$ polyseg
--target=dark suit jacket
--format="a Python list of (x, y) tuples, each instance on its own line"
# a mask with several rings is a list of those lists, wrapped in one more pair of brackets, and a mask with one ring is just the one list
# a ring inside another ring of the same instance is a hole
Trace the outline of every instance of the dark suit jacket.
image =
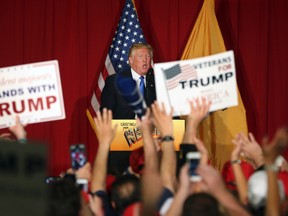
[[(133, 110), (134, 109), (131, 109), (123, 98), (118, 92), (116, 88), (115, 79), (116, 81), (116, 76), (120, 75), (124, 77), (128, 77), (132, 78), (132, 77), (131, 69), (125, 71), (120, 74), (114, 74), (106, 78), (105, 85), (102, 92), (101, 99), (101, 105), (100, 109), (102, 110), (105, 107), (113, 111), (113, 119), (135, 119), (135, 114)], [(149, 70), (146, 76), (146, 83), (144, 97), (147, 106), (149, 107), (156, 99), (154, 73), (152, 69), (149, 69)]]

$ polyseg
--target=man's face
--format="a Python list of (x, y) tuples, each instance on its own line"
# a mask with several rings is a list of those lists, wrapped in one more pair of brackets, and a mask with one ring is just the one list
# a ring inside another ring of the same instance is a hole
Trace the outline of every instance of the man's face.
[(151, 55), (148, 49), (144, 48), (140, 48), (133, 51), (131, 56), (129, 58), (129, 62), (131, 67), (134, 71), (140, 75), (146, 75), (151, 65)]

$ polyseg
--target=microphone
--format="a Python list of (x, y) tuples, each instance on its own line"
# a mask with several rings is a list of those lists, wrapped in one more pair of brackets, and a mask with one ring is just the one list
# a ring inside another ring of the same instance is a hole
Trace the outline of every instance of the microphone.
[(147, 107), (143, 96), (140, 92), (140, 91), (135, 80), (129, 77), (124, 77), (120, 75), (117, 75), (115, 82), (116, 82), (116, 89), (117, 89), (119, 93), (133, 110), (136, 115), (140, 118), (144, 115), (145, 115), (146, 110), (146, 106)]
[(146, 86), (153, 87), (154, 87), (154, 81), (153, 70), (151, 67), (148, 71), (147, 75), (146, 76)]
[(156, 93), (153, 94), (154, 85), (155, 81), (154, 82), (154, 77), (153, 73), (154, 73), (152, 68), (151, 67), (148, 71), (148, 73), (146, 75), (146, 84), (145, 93), (146, 93), (145, 97), (145, 101), (146, 101), (148, 106), (150, 106), (154, 101), (154, 96), (152, 96)]

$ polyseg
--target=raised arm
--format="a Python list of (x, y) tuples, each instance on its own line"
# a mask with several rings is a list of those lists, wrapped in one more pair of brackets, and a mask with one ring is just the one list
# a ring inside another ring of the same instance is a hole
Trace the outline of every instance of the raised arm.
[(265, 167), (267, 174), (268, 188), (266, 204), (266, 216), (277, 216), (281, 214), (281, 204), (279, 188), (278, 183), (278, 168), (275, 164), (275, 160), (277, 157), (279, 155), (287, 148), (288, 144), (288, 131), (286, 127), (281, 127), (283, 128), (278, 129), (273, 139), (270, 143), (268, 143), (268, 139), (264, 139), (262, 144), (263, 150), (264, 155)]
[(202, 176), (203, 180), (203, 182), (207, 188), (207, 192), (211, 193), (227, 210), (229, 214), (229, 215), (238, 216), (246, 216), (250, 215), (240, 204), (232, 194), (227, 190), (223, 181), (219, 173), (212, 167), (208, 165), (200, 165), (198, 169), (198, 173)]
[(240, 154), (242, 150), (243, 142), (241, 142), (239, 135), (239, 133), (232, 141), (235, 145), (235, 147), (231, 154), (231, 164), (235, 178), (236, 183), (239, 196), (240, 202), (246, 205), (248, 201), (248, 197), (247, 193), (248, 191), (247, 182), (241, 166)]
[(152, 133), (153, 129), (153, 125), (151, 117), (151, 113), (150, 108), (148, 108), (146, 114), (142, 118), (142, 120), (138, 119), (137, 120), (137, 124), (140, 129), (142, 133), (143, 143), (144, 155), (145, 165), (145, 169), (144, 171), (148, 170), (152, 170), (154, 172), (158, 172), (159, 170), (159, 162), (158, 153), (155, 146), (154, 141), (154, 139)]
[(175, 195), (172, 203), (168, 211), (165, 215), (166, 216), (180, 216), (182, 212), (184, 202), (189, 195), (190, 193), (190, 181), (188, 173), (188, 167), (189, 169), (188, 163), (187, 163), (182, 166), (179, 177), (179, 186)]
[(239, 141), (243, 143), (242, 149), (243, 155), (247, 160), (251, 162), (255, 169), (256, 169), (264, 165), (264, 161), (262, 149), (261, 147), (254, 137), (252, 133), (248, 133), (248, 138), (244, 133), (240, 133), (239, 136)]
[(175, 192), (176, 178), (176, 156), (174, 146), (173, 129), (173, 125), (172, 116), (173, 110), (168, 114), (167, 115), (164, 105), (161, 106), (156, 102), (152, 104), (153, 118), (153, 120), (154, 124), (159, 131), (160, 131), (161, 137), (162, 152), (163, 152), (161, 161), (160, 170), (162, 182), (163, 186), (167, 188), (173, 193)]
[(184, 134), (182, 143), (192, 144), (195, 143), (195, 139), (197, 135), (197, 132), (199, 125), (201, 122), (207, 115), (209, 111), (210, 105), (211, 107), (211, 102), (206, 101), (206, 99), (204, 98), (202, 98), (200, 103), (200, 99), (196, 99), (195, 101), (189, 101), (190, 109), (190, 113), (185, 119), (186, 121), (185, 134)]
[(106, 182), (107, 168), (108, 156), (110, 145), (113, 140), (115, 136), (117, 125), (113, 126), (112, 125), (112, 111), (105, 108), (104, 108), (101, 116), (100, 110), (97, 112), (97, 116), (94, 118), (96, 135), (97, 136), (99, 145), (98, 146), (98, 150), (96, 155), (92, 172), (91, 189), (92, 193), (93, 192), (101, 190), (105, 191), (106, 189)]
[(145, 163), (144, 167), (144, 171), (142, 175), (142, 201), (143, 205), (141, 211), (141, 215), (145, 216), (146, 215), (155, 215), (157, 210), (157, 204), (162, 191), (161, 183), (161, 179), (159, 171), (159, 162), (158, 153), (155, 146), (152, 134), (153, 124), (152, 125), (151, 112), (148, 107), (146, 114), (141, 119), (137, 119), (137, 124), (142, 132), (143, 141), (144, 155), (144, 159)]

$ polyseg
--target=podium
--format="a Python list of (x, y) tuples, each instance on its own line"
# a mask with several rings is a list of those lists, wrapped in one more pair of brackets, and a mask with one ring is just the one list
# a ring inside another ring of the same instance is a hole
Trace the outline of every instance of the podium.
[[(137, 127), (136, 120), (127, 120), (123, 119), (121, 120), (113, 120), (113, 125), (118, 124), (117, 130), (116, 132), (116, 136), (110, 147), (110, 151), (132, 151), (142, 146), (143, 146), (142, 135), (140, 129)], [(174, 140), (175, 150), (179, 152), (179, 147), (182, 141), (185, 130), (185, 120), (181, 119), (176, 119), (178, 120), (173, 120), (174, 135), (175, 141)], [(153, 132), (153, 136), (156, 137), (160, 137), (160, 132), (156, 129), (158, 128), (154, 128)]]
[[(112, 143), (111, 143), (108, 161), (108, 172), (116, 174), (122, 174), (124, 170), (126, 170), (129, 165), (129, 161), (130, 153), (134, 150), (143, 146), (142, 134), (139, 128), (137, 127), (136, 120), (131, 120), (123, 119), (121, 120), (112, 120), (112, 124), (118, 124), (116, 135)], [(181, 119), (175, 119), (173, 121), (174, 135), (173, 133), (174, 139), (175, 151), (179, 151), (185, 130), (185, 120)], [(153, 131), (153, 137), (160, 137), (160, 132), (155, 128)]]

